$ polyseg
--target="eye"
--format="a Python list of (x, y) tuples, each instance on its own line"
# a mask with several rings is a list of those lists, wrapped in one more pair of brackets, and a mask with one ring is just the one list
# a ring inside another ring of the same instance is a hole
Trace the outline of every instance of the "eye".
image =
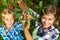
[(54, 20), (51, 18), (47, 19), (50, 20)]
[(44, 17), (42, 17), (42, 19), (47, 19)]
[(49, 19), (47, 20), (51, 20), (53, 19)]

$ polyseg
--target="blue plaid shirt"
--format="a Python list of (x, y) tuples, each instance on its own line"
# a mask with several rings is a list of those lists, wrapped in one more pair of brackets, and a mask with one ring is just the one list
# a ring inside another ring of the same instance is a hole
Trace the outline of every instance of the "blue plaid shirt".
[[(8, 29), (5, 27), (0, 27), (0, 33), (3, 39), (6, 40), (24, 40), (24, 39), (21, 34), (20, 31), (20, 30), (24, 30), (22, 28), (22, 24), (18, 22), (14, 22), (14, 27), (10, 27), (10, 29)], [(4, 29), (6, 31), (6, 35), (4, 31)]]
[(50, 26), (49, 28), (42, 30), (42, 25), (40, 23), (36, 22), (36, 27), (33, 32), (33, 38), (36, 40), (57, 40), (58, 36), (59, 36), (59, 32), (58, 29), (53, 26)]

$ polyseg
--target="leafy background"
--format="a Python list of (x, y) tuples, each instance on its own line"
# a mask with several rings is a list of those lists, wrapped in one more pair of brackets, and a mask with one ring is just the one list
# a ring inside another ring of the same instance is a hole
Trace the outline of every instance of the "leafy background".
[[(41, 10), (44, 11), (43, 9), (48, 5), (51, 4), (56, 6), (57, 7), (57, 11), (59, 20), (58, 31), (59, 29), (59, 35), (58, 40), (60, 40), (60, 0), (24, 0), (25, 4), (32, 9), (37, 13), (40, 14)], [(2, 10), (8, 6), (6, 5), (13, 4), (15, 7), (14, 11), (15, 15), (15, 21), (19, 21), (19, 16), (21, 16), (21, 11), (17, 3), (18, 0), (0, 0), (0, 25), (2, 25), (1, 14)], [(30, 24), (31, 28), (29, 29), (32, 35), (32, 31), (34, 28), (34, 24), (35, 26), (34, 22), (37, 20), (31, 20), (31, 26)], [(3, 40), (1, 36), (0, 35), (0, 40)]]

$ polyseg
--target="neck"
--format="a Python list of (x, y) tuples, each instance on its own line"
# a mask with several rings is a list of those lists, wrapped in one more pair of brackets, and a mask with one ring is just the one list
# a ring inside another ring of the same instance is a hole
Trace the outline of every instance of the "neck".
[(42, 28), (43, 30), (48, 28), (49, 27), (42, 26)]
[(11, 26), (6, 26), (7, 29), (10, 29)]

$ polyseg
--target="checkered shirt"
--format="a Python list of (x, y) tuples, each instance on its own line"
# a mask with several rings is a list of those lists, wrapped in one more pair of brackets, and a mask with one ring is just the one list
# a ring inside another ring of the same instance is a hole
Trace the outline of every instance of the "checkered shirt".
[[(10, 27), (10, 29), (8, 29), (5, 27), (0, 27), (0, 33), (3, 39), (6, 40), (24, 40), (24, 39), (21, 34), (20, 31), (20, 30), (24, 30), (22, 28), (22, 24), (18, 22), (14, 22), (14, 27)], [(6, 35), (4, 31), (4, 29), (6, 31)]]
[(50, 26), (49, 28), (42, 30), (42, 25), (38, 22), (37, 21), (35, 27), (36, 25), (36, 27), (33, 32), (33, 36), (34, 40), (57, 40), (58, 36), (59, 36), (59, 32), (58, 29), (53, 26)]

